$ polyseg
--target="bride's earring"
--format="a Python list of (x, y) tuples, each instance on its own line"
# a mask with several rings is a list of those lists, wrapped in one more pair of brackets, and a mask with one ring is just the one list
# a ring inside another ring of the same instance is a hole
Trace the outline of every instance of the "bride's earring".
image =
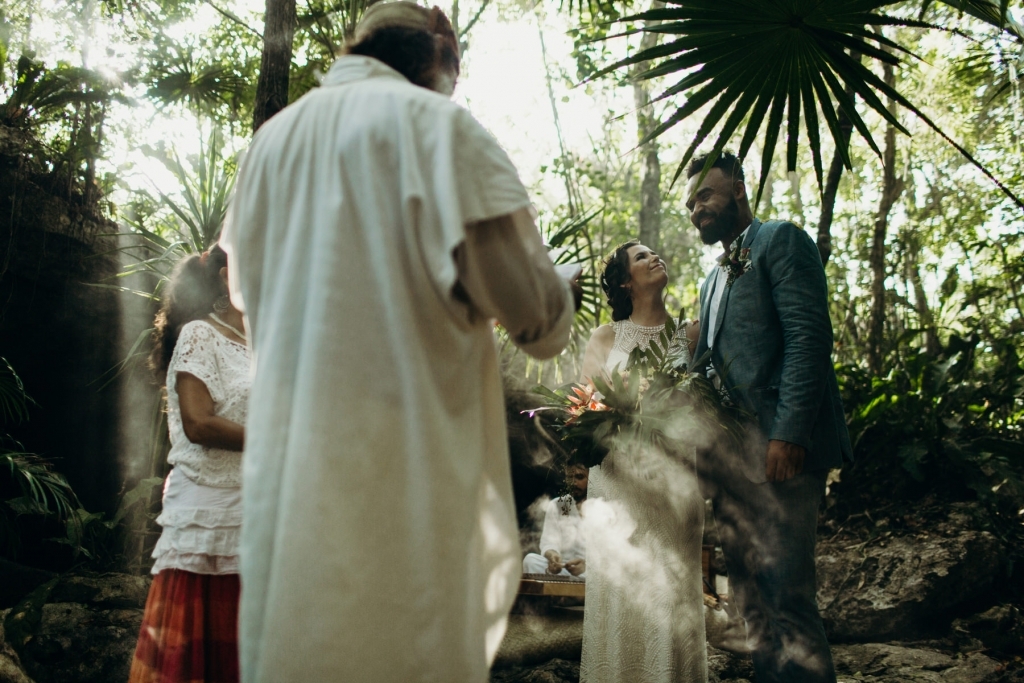
[(229, 296), (225, 294), (218, 298), (214, 301), (213, 306), (215, 312), (222, 314), (228, 311), (230, 307), (230, 303)]

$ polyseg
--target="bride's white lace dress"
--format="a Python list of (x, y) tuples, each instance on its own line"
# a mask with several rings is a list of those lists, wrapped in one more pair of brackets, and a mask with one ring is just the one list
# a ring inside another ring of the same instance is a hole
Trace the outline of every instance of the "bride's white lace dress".
[[(691, 462), (681, 462), (654, 448), (620, 442), (614, 446), (602, 465), (591, 469), (584, 525), (588, 545), (586, 598), (580, 683), (703, 683), (707, 680), (706, 653), (701, 576), (701, 550), (704, 505), (693, 470), (693, 450), (689, 448)], [(610, 373), (624, 368), (631, 350), (638, 345), (644, 348), (664, 327), (644, 328), (627, 320), (615, 322), (615, 342), (604, 367)]]

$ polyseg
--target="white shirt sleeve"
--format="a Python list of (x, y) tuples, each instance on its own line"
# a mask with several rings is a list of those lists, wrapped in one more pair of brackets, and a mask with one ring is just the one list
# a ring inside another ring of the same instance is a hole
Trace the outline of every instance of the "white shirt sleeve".
[(495, 318), (506, 328), (515, 344), (531, 356), (542, 359), (553, 357), (562, 351), (568, 342), (574, 313), (574, 302), (569, 286), (555, 272), (529, 210), (523, 207), (509, 215), (483, 221), (467, 226), (465, 242), (456, 252), (460, 284), (474, 307), (485, 316)]
[(560, 554), (563, 552), (562, 526), (558, 517), (561, 513), (556, 499), (549, 502), (545, 507), (545, 514), (539, 546), (542, 555), (549, 550), (554, 550)]

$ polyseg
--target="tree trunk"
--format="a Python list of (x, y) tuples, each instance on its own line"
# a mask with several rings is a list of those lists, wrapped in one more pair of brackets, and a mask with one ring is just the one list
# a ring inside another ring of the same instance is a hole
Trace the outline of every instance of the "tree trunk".
[[(885, 279), (886, 274), (885, 251), (885, 243), (890, 211), (904, 189), (904, 179), (896, 175), (896, 128), (889, 123), (886, 128), (883, 158), (883, 185), (873, 231), (869, 262), (872, 273), (872, 304), (868, 335), (868, 360), (869, 370), (876, 375), (880, 375), (882, 370), (884, 329), (886, 312)], [(884, 80), (891, 87), (895, 87), (895, 74), (891, 65), (885, 64), (883, 68)], [(888, 105), (890, 112), (894, 111), (895, 104), (890, 98)]]
[[(816, 242), (823, 265), (828, 262), (832, 251), (831, 236), (830, 230), (833, 218), (839, 183), (843, 174), (842, 148), (848, 148), (853, 128), (852, 121), (846, 116), (844, 111), (840, 109), (838, 117), (842, 140), (837, 143), (826, 178), (825, 185), (822, 196), (822, 203)], [(852, 87), (847, 86), (846, 93), (852, 101), (856, 97)]]
[(255, 98), (253, 128), (254, 134), (266, 121), (288, 105), (289, 77), (292, 56), (292, 46), (296, 24), (296, 7), (295, 0), (266, 0), (264, 40), (260, 71)]
[[(660, 249), (661, 214), (662, 200), (660, 192), (661, 172), (658, 143), (655, 139), (644, 145), (640, 150), (642, 155), (641, 198), (639, 216), (639, 241), (656, 252)], [(635, 105), (637, 112), (638, 140), (642, 140), (658, 123), (650, 105), (650, 92), (649, 81), (636, 80), (633, 85)], [(642, 36), (639, 49), (642, 51), (656, 46), (660, 39), (660, 34), (645, 32)], [(652, 0), (650, 9), (659, 9), (665, 6), (661, 0)], [(661, 21), (650, 21), (645, 23), (645, 29), (655, 26)], [(640, 71), (640, 66), (634, 67), (632, 75), (637, 75)]]
[(920, 273), (919, 262), (919, 251), (920, 247), (916, 239), (909, 237), (906, 242), (907, 251), (905, 271), (907, 280), (914, 292), (914, 303), (920, 324), (924, 331), (926, 351), (929, 355), (936, 356), (941, 350), (937, 329), (933, 315), (928, 304)]

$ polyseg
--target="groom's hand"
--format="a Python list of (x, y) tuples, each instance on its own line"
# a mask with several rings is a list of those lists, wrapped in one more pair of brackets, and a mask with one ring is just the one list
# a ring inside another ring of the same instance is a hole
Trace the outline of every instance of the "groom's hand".
[(768, 444), (766, 472), (767, 480), (773, 482), (781, 482), (792, 478), (801, 473), (806, 452), (803, 446), (779, 440), (770, 440)]

